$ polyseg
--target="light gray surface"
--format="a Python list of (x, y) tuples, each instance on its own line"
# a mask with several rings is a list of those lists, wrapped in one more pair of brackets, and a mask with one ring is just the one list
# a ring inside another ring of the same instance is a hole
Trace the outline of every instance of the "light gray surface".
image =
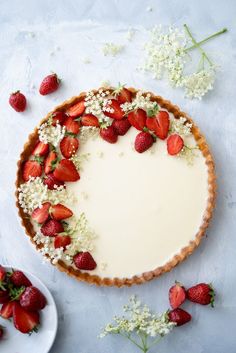
[[(1, 164), (0, 183), (0, 262), (25, 268), (39, 276), (52, 291), (59, 310), (59, 332), (52, 353), (133, 352), (138, 351), (121, 339), (109, 337), (102, 340), (96, 339), (101, 327), (110, 320), (112, 315), (120, 312), (120, 308), (130, 295), (135, 293), (155, 310), (162, 311), (168, 307), (167, 291), (176, 278), (187, 286), (200, 281), (212, 282), (217, 290), (216, 309), (185, 304), (194, 317), (192, 323), (176, 330), (162, 341), (153, 352), (172, 353), (211, 353), (234, 353), (236, 349), (235, 322), (236, 308), (235, 303), (236, 281), (236, 216), (235, 170), (236, 132), (235, 116), (236, 46), (235, 25), (236, 1), (193, 1), (107, 1), (77, 1), (73, 0), (63, 1), (6, 1), (0, 0), (0, 110), (1, 132), (0, 155)], [(170, 273), (145, 285), (131, 288), (98, 288), (79, 283), (61, 273), (48, 264), (42, 264), (41, 256), (36, 253), (26, 237), (17, 217), (14, 195), (14, 186), (17, 160), (28, 135), (44, 115), (58, 103), (84, 89), (98, 86), (105, 79), (110, 79), (114, 85), (119, 81), (138, 87), (149, 89), (171, 100), (192, 116), (205, 134), (215, 158), (218, 180), (218, 198), (214, 219), (205, 239), (192, 256)], [(150, 27), (158, 23), (181, 25), (186, 22), (200, 38), (227, 26), (231, 32), (205, 46), (221, 66), (215, 89), (202, 102), (185, 100), (181, 91), (171, 89), (165, 82), (158, 82), (135, 71), (135, 67), (140, 63), (142, 42), (145, 36), (141, 26)], [(47, 97), (38, 96), (37, 89), (40, 79), (52, 69), (63, 78), (63, 85), (57, 93)], [(9, 93), (19, 88), (28, 96), (29, 108), (24, 114), (17, 114), (7, 104)], [(113, 40), (127, 44), (123, 54), (115, 59), (104, 58), (100, 51), (102, 43)], [(128, 44), (124, 35), (130, 25), (138, 28), (134, 42)], [(83, 57), (90, 57), (93, 62), (89, 65), (83, 64)], [(146, 12), (147, 6), (153, 6), (153, 12)], [(31, 38), (27, 31), (34, 31), (35, 37)]]

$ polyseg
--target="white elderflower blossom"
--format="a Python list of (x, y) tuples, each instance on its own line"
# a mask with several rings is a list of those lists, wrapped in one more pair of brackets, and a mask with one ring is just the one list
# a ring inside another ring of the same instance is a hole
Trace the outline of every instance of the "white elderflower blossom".
[(58, 122), (56, 125), (56, 126), (51, 125), (51, 121), (49, 118), (45, 123), (41, 124), (38, 130), (39, 138), (40, 141), (46, 144), (46, 143), (50, 143), (55, 147), (57, 147), (63, 138), (65, 134), (66, 129), (65, 126), (61, 126)]
[(132, 41), (135, 34), (135, 30), (131, 28), (130, 27), (125, 36), (128, 41)]
[(142, 91), (138, 91), (135, 98), (134, 98), (132, 102), (127, 102), (123, 104), (121, 104), (121, 107), (122, 109), (126, 114), (137, 109), (143, 109), (147, 111), (156, 111), (158, 107), (158, 105), (155, 101), (151, 101), (151, 94), (147, 93), (149, 94), (144, 95)]
[(85, 113), (88, 114), (92, 114), (96, 116), (99, 120), (99, 122), (109, 122), (110, 120), (111, 119), (104, 114), (105, 111), (113, 113), (114, 112), (113, 108), (110, 107), (111, 102), (110, 95), (110, 91), (101, 89), (96, 93), (92, 91), (87, 92), (85, 99), (85, 104), (86, 108)]
[(90, 156), (90, 153), (87, 153), (83, 154), (76, 154), (72, 155), (72, 157), (70, 159), (74, 164), (77, 170), (82, 170), (82, 166), (85, 161), (89, 161), (88, 160)]
[(124, 47), (123, 45), (118, 45), (111, 42), (109, 43), (105, 43), (102, 48), (102, 53), (103, 51), (104, 56), (113, 56), (113, 57), (117, 55), (118, 54), (123, 51)]
[(201, 99), (208, 91), (213, 89), (213, 85), (215, 80), (215, 70), (211, 68), (211, 69), (208, 70), (204, 69), (198, 72), (184, 77), (183, 80), (183, 85), (186, 93), (186, 97), (192, 98), (196, 98)]
[(80, 130), (79, 137), (79, 139), (80, 143), (84, 143), (90, 138), (94, 139), (98, 137), (99, 133), (99, 128), (91, 126), (82, 126)]
[(181, 136), (188, 136), (191, 134), (192, 124), (187, 122), (187, 120), (185, 117), (181, 117), (178, 119), (175, 118), (171, 120), (171, 124), (170, 131), (172, 133), (176, 133), (180, 135)]
[(199, 156), (198, 155), (197, 152), (199, 149), (197, 145), (195, 146), (184, 145), (183, 149), (181, 151), (177, 156), (186, 160), (188, 165), (193, 165), (195, 157)]

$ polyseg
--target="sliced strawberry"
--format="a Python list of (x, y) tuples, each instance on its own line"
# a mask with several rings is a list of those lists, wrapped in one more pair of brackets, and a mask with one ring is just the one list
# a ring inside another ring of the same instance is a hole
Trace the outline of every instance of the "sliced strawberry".
[(61, 125), (63, 125), (64, 122), (67, 117), (68, 117), (66, 113), (65, 115), (65, 113), (60, 111), (55, 111), (57, 112), (52, 113), (52, 125), (55, 126), (56, 126), (57, 123)]
[(14, 325), (16, 329), (23, 333), (29, 333), (34, 330), (36, 330), (38, 325), (40, 324), (40, 320), (39, 313), (36, 311), (29, 312), (22, 308), (20, 304), (17, 302), (15, 302), (13, 308), (13, 317)]
[(78, 121), (76, 121), (71, 117), (67, 117), (63, 124), (66, 128), (66, 131), (73, 134), (78, 134), (80, 129), (80, 125)]
[(78, 269), (85, 270), (93, 270), (95, 269), (97, 265), (92, 256), (89, 252), (80, 252), (74, 256), (73, 260), (75, 264), (75, 265)]
[(5, 268), (0, 265), (0, 282), (1, 282), (5, 279), (6, 275), (6, 270), (4, 269)]
[(51, 219), (47, 221), (46, 221), (41, 228), (41, 231), (44, 236), (54, 237), (55, 236), (59, 233), (62, 233), (64, 230), (63, 225), (58, 221)]
[(24, 181), (28, 181), (30, 178), (31, 177), (40, 177), (42, 174), (42, 167), (40, 163), (38, 161), (34, 160), (29, 160), (25, 162), (23, 168), (23, 177)]
[(68, 109), (66, 113), (70, 116), (73, 117), (78, 117), (82, 115), (84, 113), (85, 109), (85, 104), (84, 100), (83, 100), (79, 102), (69, 108)]
[(177, 308), (170, 311), (169, 311), (168, 315), (169, 319), (171, 322), (174, 322), (178, 325), (176, 326), (181, 326), (185, 324), (191, 320), (191, 315), (187, 312), (184, 310), (180, 308)]
[(132, 100), (132, 92), (127, 89), (128, 88), (123, 87), (119, 93), (116, 97), (117, 101), (118, 99), (119, 104), (123, 104), (127, 102), (131, 102)]
[(179, 307), (186, 299), (186, 291), (185, 289), (180, 283), (176, 282), (176, 284), (171, 287), (169, 291), (169, 301), (172, 308), (175, 309)]
[(109, 104), (105, 107), (106, 109), (106, 111), (104, 111), (104, 114), (109, 117), (114, 119), (121, 120), (123, 118), (124, 114), (124, 112), (122, 110), (118, 101), (114, 99), (111, 99), (111, 104)]
[(55, 204), (57, 205), (53, 205), (50, 210), (50, 214), (52, 218), (58, 221), (63, 220), (69, 218), (73, 215), (73, 212), (68, 208), (61, 204)]
[(52, 172), (55, 168), (55, 167), (57, 160), (57, 153), (55, 151), (51, 151), (47, 157), (45, 161), (44, 168), (45, 175), (46, 174), (48, 174)]
[(49, 150), (49, 144), (44, 144), (43, 142), (39, 141), (36, 145), (35, 149), (33, 150), (32, 155), (44, 156), (48, 154)]
[(86, 114), (81, 117), (81, 124), (84, 126), (90, 126), (99, 127), (99, 122), (97, 117), (92, 114)]
[(169, 116), (168, 112), (164, 111), (159, 111), (155, 116), (149, 117), (148, 116), (147, 121), (146, 123), (149, 130), (153, 131), (156, 135), (158, 137), (163, 140), (167, 137), (170, 123)]
[(26, 276), (22, 271), (16, 270), (11, 274), (10, 279), (10, 280), (15, 286), (19, 287), (23, 286), (27, 287), (32, 285), (28, 278)]
[(5, 319), (8, 319), (12, 317), (13, 315), (13, 309), (15, 301), (10, 301), (8, 302), (3, 304), (1, 309), (0, 312), (0, 316)]
[(172, 134), (174, 135), (170, 135), (167, 140), (167, 150), (170, 155), (176, 155), (181, 151), (184, 146), (184, 142), (182, 138), (177, 134)]
[(34, 210), (31, 216), (37, 223), (41, 224), (45, 222), (48, 219), (49, 215), (49, 209), (51, 205), (51, 203), (50, 202), (46, 202), (42, 204), (42, 207), (39, 207)]
[(44, 178), (43, 183), (47, 186), (49, 190), (54, 190), (55, 188), (63, 185), (65, 188), (65, 185), (63, 181), (59, 181), (53, 174), (54, 173), (51, 173), (49, 174)]
[(142, 131), (146, 124), (146, 121), (147, 117), (146, 112), (142, 109), (136, 109), (138, 110), (129, 113), (128, 115), (128, 119), (131, 125), (135, 127), (137, 129)]
[(121, 136), (125, 135), (131, 126), (131, 125), (128, 119), (126, 118), (125, 118), (121, 120), (113, 120), (112, 126), (114, 127), (116, 134)]
[(71, 245), (71, 237), (68, 235), (57, 235), (54, 239), (54, 247), (56, 248), (60, 248), (62, 247), (65, 251), (66, 245), (67, 247), (70, 243)]
[(113, 126), (111, 126), (113, 125), (109, 126), (105, 128), (101, 128), (100, 131), (100, 136), (106, 141), (110, 143), (112, 143), (112, 144), (117, 142), (118, 137)]
[(60, 148), (61, 152), (64, 157), (69, 159), (73, 154), (75, 154), (79, 147), (79, 142), (78, 138), (71, 136), (66, 136), (61, 140), (60, 144)]
[(69, 160), (65, 159), (62, 159), (58, 164), (56, 168), (53, 173), (53, 174), (57, 180), (68, 182), (76, 181), (80, 179), (80, 176), (73, 162)]
[(29, 286), (31, 287), (27, 287), (23, 293), (20, 298), (20, 304), (22, 307), (23, 308), (28, 311), (36, 311), (41, 310), (45, 307), (47, 302), (45, 297), (41, 291), (37, 288), (33, 286)]
[(142, 153), (149, 149), (153, 144), (154, 140), (151, 134), (147, 132), (140, 132), (136, 137), (134, 147), (135, 145), (135, 150), (140, 153)]

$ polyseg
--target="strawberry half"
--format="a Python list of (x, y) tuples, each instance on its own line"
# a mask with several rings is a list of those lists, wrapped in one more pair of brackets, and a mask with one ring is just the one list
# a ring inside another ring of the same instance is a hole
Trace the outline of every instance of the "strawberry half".
[(37, 160), (29, 160), (25, 162), (23, 168), (23, 174), (22, 174), (24, 181), (28, 181), (30, 178), (31, 177), (40, 177), (42, 174), (43, 168), (42, 170), (41, 162), (40, 162)]
[(169, 311), (168, 315), (169, 319), (171, 322), (174, 322), (178, 325), (176, 326), (181, 326), (185, 324), (191, 320), (191, 315), (186, 311), (180, 308), (177, 308), (170, 311)]
[(163, 140), (167, 137), (170, 123), (169, 116), (168, 112), (164, 111), (159, 111), (155, 116), (149, 117), (148, 116), (147, 121), (146, 123), (149, 130), (153, 131), (156, 135), (158, 137)]
[(81, 122), (82, 126), (90, 126), (99, 127), (99, 122), (97, 117), (92, 114), (87, 114), (81, 117)]
[(200, 283), (192, 287), (187, 290), (187, 298), (191, 301), (202, 305), (206, 305), (211, 304), (212, 307), (214, 307), (214, 300), (215, 294), (214, 290), (211, 285), (204, 283)]
[(79, 133), (80, 127), (80, 126), (79, 122), (74, 119), (71, 117), (67, 117), (63, 124), (66, 128), (66, 131), (69, 133), (75, 134), (75, 135)]
[(10, 319), (13, 315), (13, 309), (15, 301), (10, 301), (8, 302), (3, 304), (1, 309), (0, 312), (0, 316), (5, 319)]
[(80, 178), (80, 176), (73, 162), (69, 160), (65, 159), (62, 159), (58, 164), (56, 167), (56, 168), (53, 173), (54, 177), (60, 181), (70, 182), (79, 180)]
[(51, 173), (49, 174), (44, 178), (43, 183), (47, 186), (49, 190), (54, 190), (55, 188), (63, 185), (65, 187), (64, 183), (63, 181), (59, 181), (53, 174), (54, 173)]
[(64, 122), (67, 117), (68, 117), (64, 112), (60, 111), (55, 111), (57, 112), (52, 113), (51, 118), (52, 116), (52, 125), (55, 126), (56, 126), (57, 123), (61, 125), (63, 125)]
[(81, 116), (84, 112), (86, 107), (85, 108), (85, 104), (84, 100), (83, 100), (79, 102), (69, 108), (68, 109), (66, 112), (69, 116), (73, 117), (77, 117)]
[(67, 247), (70, 243), (71, 245), (71, 237), (68, 235), (57, 235), (54, 239), (54, 247), (56, 248), (60, 248), (62, 247), (65, 251), (66, 245)]
[(60, 80), (57, 75), (58, 74), (53, 73), (53, 74), (46, 76), (43, 80), (41, 84), (39, 89), (39, 93), (42, 95), (46, 95), (52, 93), (57, 90), (59, 86)]
[(32, 155), (43, 156), (47, 155), (49, 151), (49, 144), (44, 144), (43, 142), (39, 141), (36, 145), (32, 153)]
[(14, 110), (18, 112), (23, 112), (25, 110), (26, 106), (27, 103), (26, 98), (20, 91), (16, 91), (16, 92), (11, 94), (9, 99), (9, 103)]
[(128, 115), (128, 119), (131, 125), (135, 127), (137, 129), (142, 131), (143, 129), (146, 125), (147, 116), (145, 111), (142, 109), (136, 109), (138, 110), (129, 113)]
[(13, 308), (13, 319), (14, 325), (16, 329), (23, 333), (29, 333), (37, 329), (37, 327), (40, 323), (40, 320), (39, 313), (34, 311), (30, 312), (29, 312), (22, 308), (20, 304), (17, 302), (15, 302)]
[(53, 205), (50, 210), (50, 214), (52, 218), (58, 221), (63, 220), (69, 218), (73, 215), (73, 212), (68, 208), (61, 204), (55, 204), (57, 205)]
[(16, 286), (19, 287), (23, 286), (27, 287), (32, 285), (30, 281), (22, 271), (16, 270), (14, 271), (13, 271), (10, 277), (10, 281)]
[(111, 126), (113, 125), (109, 126), (105, 128), (101, 128), (100, 131), (100, 136), (106, 141), (110, 143), (112, 143), (112, 144), (117, 142), (118, 137), (113, 126)]
[(28, 311), (36, 311), (41, 310), (45, 307), (47, 302), (45, 297), (39, 289), (33, 286), (29, 286), (31, 287), (27, 287), (23, 293), (20, 298), (20, 303), (21, 307)]
[(93, 270), (95, 269), (97, 265), (92, 256), (89, 252), (80, 252), (74, 256), (73, 260), (75, 264), (75, 265), (78, 269), (85, 270)]
[(121, 120), (113, 120), (112, 125), (114, 129), (116, 134), (121, 136), (125, 135), (131, 126), (131, 125), (128, 119), (126, 118), (125, 118)]
[(119, 102), (115, 99), (111, 99), (111, 104), (108, 104), (105, 108), (110, 110), (108, 111), (104, 111), (104, 114), (109, 117), (114, 119), (121, 120), (123, 118), (124, 114), (124, 113), (120, 106)]
[(170, 155), (176, 155), (181, 151), (184, 146), (184, 142), (182, 138), (177, 134), (172, 134), (174, 135), (170, 135), (167, 140), (167, 150)]
[(44, 166), (44, 170), (45, 174), (48, 174), (52, 172), (55, 168), (57, 160), (57, 153), (55, 151), (51, 151), (45, 160)]
[(176, 284), (171, 287), (169, 291), (169, 301), (172, 308), (175, 309), (179, 307), (186, 299), (186, 293), (185, 289), (180, 283), (176, 282)]
[(116, 98), (119, 103), (119, 104), (123, 104), (127, 102), (131, 102), (132, 100), (132, 92), (127, 89), (128, 88), (123, 87), (120, 91), (119, 94), (116, 95)]
[(44, 236), (54, 237), (55, 236), (59, 233), (62, 233), (64, 230), (63, 225), (58, 221), (51, 219), (47, 221), (46, 221), (41, 228), (41, 231)]
[(61, 140), (60, 145), (60, 149), (63, 156), (68, 159), (74, 154), (75, 154), (79, 147), (79, 142), (78, 138), (77, 138), (73, 136), (66, 136)]
[(136, 151), (140, 153), (142, 153), (149, 149), (153, 144), (154, 140), (151, 134), (147, 132), (140, 132), (136, 137), (134, 146)]
[(39, 207), (34, 210), (31, 216), (37, 223), (41, 224), (45, 222), (48, 219), (49, 215), (49, 210), (51, 206), (51, 204), (50, 202), (46, 202), (42, 204), (42, 207)]

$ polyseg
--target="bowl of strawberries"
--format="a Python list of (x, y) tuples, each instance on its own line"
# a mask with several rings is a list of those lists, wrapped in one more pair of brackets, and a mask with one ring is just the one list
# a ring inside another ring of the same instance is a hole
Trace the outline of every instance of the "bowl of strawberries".
[(37, 277), (30, 273), (22, 270), (0, 265), (0, 351), (7, 353), (13, 353), (23, 351), (26, 353), (34, 351), (34, 353), (48, 353), (52, 345), (56, 335), (58, 323), (57, 310), (53, 297), (47, 288)]

